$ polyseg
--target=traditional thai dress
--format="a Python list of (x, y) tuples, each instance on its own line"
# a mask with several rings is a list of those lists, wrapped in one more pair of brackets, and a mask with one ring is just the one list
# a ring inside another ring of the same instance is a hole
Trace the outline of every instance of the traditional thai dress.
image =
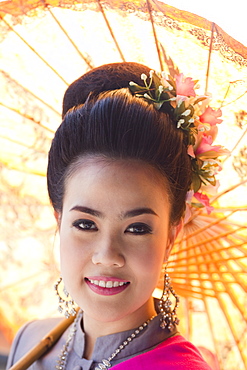
[[(211, 369), (203, 359), (196, 347), (182, 337), (178, 332), (170, 333), (168, 331), (160, 328), (160, 315), (157, 315), (148, 325), (144, 330), (119, 353), (111, 363), (113, 368), (117, 370), (127, 369), (132, 370), (207, 370)], [(94, 370), (101, 361), (108, 358), (117, 348), (121, 344), (132, 334), (134, 329), (118, 333), (108, 335), (97, 338), (92, 355), (91, 359), (87, 359), (83, 357), (85, 345), (85, 335), (83, 331), (83, 319), (77, 323), (75, 335), (71, 344), (67, 359), (66, 370)], [(9, 357), (7, 367), (8, 369), (32, 348), (36, 344), (57, 324), (59, 319), (54, 318), (30, 322), (20, 329), (13, 343)], [(54, 370), (62, 348), (68, 338), (70, 327), (63, 334), (57, 343), (41, 358), (31, 365), (28, 369), (37, 370)]]

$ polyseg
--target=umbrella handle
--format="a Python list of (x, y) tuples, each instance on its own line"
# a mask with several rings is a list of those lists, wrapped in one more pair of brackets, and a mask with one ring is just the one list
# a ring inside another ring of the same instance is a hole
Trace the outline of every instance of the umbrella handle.
[[(68, 319), (64, 319), (42, 338), (40, 342), (36, 345), (21, 358), (8, 370), (26, 370), (33, 363), (37, 360), (51, 348), (58, 340), (67, 328), (72, 324), (75, 319), (76, 315), (71, 317)], [(76, 309), (78, 314), (79, 308)]]

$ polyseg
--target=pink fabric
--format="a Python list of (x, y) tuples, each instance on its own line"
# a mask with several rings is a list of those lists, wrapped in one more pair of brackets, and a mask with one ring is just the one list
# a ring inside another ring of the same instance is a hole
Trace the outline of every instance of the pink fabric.
[(114, 369), (119, 370), (127, 369), (130, 370), (149, 370), (153, 369), (158, 370), (212, 370), (209, 366), (203, 359), (196, 347), (189, 342), (185, 340), (182, 336), (179, 335), (168, 339), (156, 347), (155, 349), (134, 357), (117, 365), (113, 366)]

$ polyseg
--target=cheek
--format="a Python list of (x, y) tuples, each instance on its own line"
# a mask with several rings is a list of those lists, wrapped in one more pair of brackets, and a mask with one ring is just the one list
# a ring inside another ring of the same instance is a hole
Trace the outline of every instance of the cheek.
[(140, 275), (144, 278), (144, 280), (153, 278), (155, 280), (160, 277), (160, 275), (163, 264), (166, 251), (166, 242), (161, 238), (160, 240), (156, 240), (141, 246), (135, 254), (132, 260), (133, 262), (133, 268), (139, 271)]
[(66, 271), (67, 273), (71, 271), (72, 274), (74, 269), (74, 271), (75, 271), (82, 261), (83, 257), (84, 254), (85, 257), (85, 253), (82, 253), (82, 249), (81, 242), (79, 242), (78, 238), (74, 237), (73, 235), (73, 231), (70, 227), (64, 228), (66, 227), (60, 229), (60, 261), (62, 274)]

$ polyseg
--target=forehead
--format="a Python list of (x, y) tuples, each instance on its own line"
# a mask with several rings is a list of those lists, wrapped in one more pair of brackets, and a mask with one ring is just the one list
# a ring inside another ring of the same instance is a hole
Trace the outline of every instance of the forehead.
[(80, 192), (82, 194), (92, 192), (93, 188), (98, 193), (96, 197), (104, 196), (103, 191), (105, 190), (107, 196), (107, 189), (112, 192), (119, 193), (119, 196), (124, 194), (127, 196), (131, 196), (135, 193), (136, 197), (140, 196), (153, 197), (162, 197), (166, 204), (170, 203), (169, 198), (169, 190), (166, 178), (155, 168), (148, 164), (138, 160), (131, 160), (115, 159), (103, 157), (95, 157), (83, 157), (73, 164), (67, 174), (65, 185), (65, 198), (72, 193)]
[(136, 173), (137, 176), (145, 177), (152, 181), (154, 186), (156, 185), (164, 188), (164, 191), (168, 192), (168, 182), (164, 175), (160, 171), (150, 164), (140, 160), (130, 159), (118, 159), (103, 156), (90, 155), (81, 157), (73, 163), (70, 166), (66, 174), (65, 179), (66, 185), (70, 183), (72, 178), (76, 177), (79, 175), (85, 175), (94, 172), (95, 174), (99, 174), (107, 172), (109, 173), (126, 173), (126, 177), (130, 173)]

